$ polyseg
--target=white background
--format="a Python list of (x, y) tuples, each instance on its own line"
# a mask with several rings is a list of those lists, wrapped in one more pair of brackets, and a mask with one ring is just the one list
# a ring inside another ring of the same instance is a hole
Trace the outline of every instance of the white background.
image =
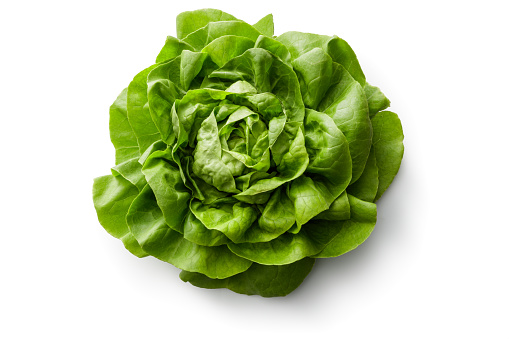
[[(4, 1), (0, 6), (0, 138), (1, 144), (0, 299), (0, 338), (261, 338), (317, 338), (509, 338), (509, 235), (507, 155), (509, 57), (507, 11), (503, 1), (309, 1), (305, 2), (261, 1), (50, 1)], [(369, 82), (382, 88), (402, 120), (405, 136), (405, 154), (399, 175), (378, 205), (378, 223), (371, 237), (356, 250), (336, 259), (319, 260), (305, 282), (288, 297), (268, 299), (238, 295), (226, 290), (203, 290), (179, 281), (178, 269), (152, 258), (138, 259), (126, 251), (121, 243), (107, 234), (98, 223), (92, 203), (92, 178), (109, 173), (115, 154), (108, 135), (108, 107), (136, 73), (153, 62), (167, 35), (175, 35), (175, 17), (179, 12), (205, 7), (220, 8), (252, 24), (268, 13), (274, 13), (276, 35), (291, 30), (341, 36), (354, 48)]]

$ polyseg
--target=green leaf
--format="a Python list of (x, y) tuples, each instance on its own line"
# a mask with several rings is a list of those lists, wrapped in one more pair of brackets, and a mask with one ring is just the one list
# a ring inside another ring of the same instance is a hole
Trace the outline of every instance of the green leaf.
[(211, 247), (198, 245), (186, 240), (183, 235), (167, 226), (157, 199), (148, 184), (133, 202), (127, 216), (127, 221), (132, 232), (144, 251), (153, 256), (186, 271), (202, 273), (211, 278), (223, 279), (247, 270), (252, 263), (231, 253), (225, 245)]
[(257, 40), (254, 47), (257, 48), (261, 48), (266, 50), (270, 52), (281, 59), (285, 64), (290, 64), (291, 60), (291, 55), (286, 46), (280, 42), (272, 38), (268, 37), (264, 35), (260, 35)]
[(211, 279), (204, 275), (185, 271), (181, 272), (180, 277), (184, 282), (188, 282), (195, 286), (209, 289), (226, 288), (238, 293), (250, 295), (259, 295), (263, 297), (279, 297), (286, 296), (298, 287), (311, 270), (315, 259), (305, 258), (289, 265), (268, 266), (254, 263), (249, 269), (241, 273), (225, 279)]
[(369, 156), (362, 174), (356, 182), (350, 185), (347, 189), (348, 193), (355, 196), (362, 200), (370, 202), (374, 201), (377, 193), (379, 184), (378, 181), (378, 168), (376, 163), (376, 159), (373, 146), (372, 145)]
[(302, 122), (304, 118), (304, 106), (300, 92), (299, 82), (295, 73), (292, 68), (276, 56), (265, 50), (260, 48), (253, 48), (248, 50), (240, 56), (233, 58), (221, 68), (211, 73), (209, 77), (218, 79), (227, 84), (228, 86), (238, 81), (245, 81), (249, 83), (257, 89), (259, 93), (269, 92), (277, 96), (281, 102), (286, 112), (288, 121)]
[(374, 201), (378, 200), (386, 190), (392, 182), (399, 170), (403, 155), (404, 150), (403, 141), (404, 137), (401, 123), (398, 117), (394, 112), (384, 111), (379, 113), (372, 119), (373, 129), (373, 146), (376, 159), (376, 164), (378, 168), (378, 179), (379, 181), (378, 190)]
[(279, 175), (275, 177), (264, 179), (258, 181), (242, 192), (234, 196), (237, 199), (244, 202), (262, 204), (266, 203), (269, 198), (268, 193), (286, 183), (295, 179), (304, 173), (309, 162), (308, 155), (306, 151), (304, 137), (301, 129), (298, 129), (296, 136), (291, 142), (289, 149), (282, 157), (281, 161), (277, 168)]
[(353, 50), (346, 41), (335, 36), (327, 43), (327, 50), (328, 54), (332, 57), (333, 61), (337, 63), (342, 65), (357, 82), (362, 86), (364, 86), (366, 81), (365, 76), (363, 72), (356, 56)]
[(322, 111), (331, 117), (347, 139), (352, 160), (352, 183), (356, 181), (362, 173), (368, 157), (371, 145), (372, 133), (371, 122), (369, 118), (368, 107), (366, 98), (363, 89), (359, 83), (353, 79), (347, 71), (340, 65), (334, 63), (333, 83), (318, 107), (318, 111)]
[(206, 183), (215, 187), (220, 191), (232, 193), (238, 193), (232, 173), (230, 171), (222, 159), (222, 152), (219, 138), (217, 125), (214, 114), (212, 112), (209, 117), (204, 120), (198, 132), (196, 148), (195, 147), (194, 158), (195, 160), (192, 167), (194, 173)]
[(180, 56), (160, 64), (151, 70), (147, 77), (148, 89), (147, 87), (148, 94), (147, 95), (151, 118), (159, 132), (161, 139), (170, 145), (174, 136), (173, 125), (172, 123), (171, 112), (174, 102), (185, 94), (184, 90), (180, 86), (181, 78), (180, 74), (181, 68), (181, 58)]
[(290, 53), (293, 60), (315, 48), (321, 48), (325, 50), (328, 42), (330, 41), (331, 37), (328, 36), (315, 34), (298, 32), (294, 31), (290, 31), (282, 34), (275, 39), (279, 41), (287, 47)]
[(203, 246), (218, 246), (226, 244), (230, 241), (224, 234), (219, 231), (211, 229), (206, 228), (202, 222), (192, 213), (188, 213), (188, 214), (184, 222), (184, 238), (188, 240), (193, 243)]
[(110, 118), (109, 122), (110, 138), (115, 148), (115, 164), (119, 164), (129, 159), (136, 158), (140, 156), (137, 139), (127, 117), (127, 87), (120, 94), (115, 101), (110, 107)]
[[(309, 174), (301, 176), (291, 183), (289, 195), (295, 206), (297, 227), (294, 231), (298, 231), (301, 226), (323, 211), (327, 210), (333, 202), (346, 188), (351, 180), (352, 166), (348, 142), (343, 134), (328, 115), (308, 109), (306, 113), (305, 129), (306, 141), (306, 147), (310, 161), (306, 170)], [(307, 175), (313, 175), (312, 179)]]
[(346, 192), (343, 192), (339, 197), (335, 199), (328, 209), (324, 211), (317, 215), (314, 219), (317, 220), (347, 220), (351, 218), (350, 210), (350, 206), (348, 196)]
[(206, 205), (196, 200), (191, 203), (191, 211), (202, 223), (207, 229), (219, 231), (227, 236), (231, 240), (234, 242), (241, 242), (245, 233), (257, 218), (257, 211), (253, 206), (238, 202), (236, 203), (227, 202), (223, 203), (217, 202), (211, 205)]
[(352, 176), (352, 161), (350, 157), (349, 144), (346, 137), (336, 125), (334, 121), (326, 114), (306, 109), (305, 132), (306, 147), (310, 160), (306, 172), (319, 175), (314, 177), (314, 182), (323, 184), (332, 195), (336, 198), (347, 188)]
[(234, 253), (239, 256), (264, 265), (282, 265), (289, 264), (318, 253), (333, 239), (340, 230), (333, 224), (329, 221), (317, 220), (312, 220), (303, 226), (299, 233), (295, 234), (289, 233), (285, 233), (277, 238), (270, 241), (253, 243), (228, 244), (228, 248)]
[(158, 130), (151, 118), (148, 101), (147, 92), (148, 88), (147, 83), (147, 77), (151, 70), (158, 65), (152, 65), (136, 75), (129, 85), (127, 93), (127, 115), (131, 126), (137, 139), (140, 153), (141, 154), (152, 144), (161, 138)]
[(199, 9), (199, 10), (183, 12), (178, 15), (176, 20), (177, 22), (177, 36), (180, 40), (185, 37), (189, 34), (201, 28), (206, 26), (209, 22), (221, 21), (238, 20), (233, 16), (220, 10), (212, 9)]
[(125, 246), (130, 252), (139, 257), (147, 256), (136, 241), (134, 241), (129, 237), (130, 231), (126, 222), (126, 216), (129, 208), (132, 202), (139, 192), (137, 188), (127, 180), (120, 175), (116, 176), (108, 175), (95, 178), (93, 188), (93, 199), (98, 218), (100, 223), (108, 233), (117, 238), (122, 240)]
[(189, 210), (188, 204), (191, 197), (191, 193), (184, 184), (179, 167), (171, 158), (171, 151), (169, 148), (164, 151), (156, 151), (149, 156), (145, 162), (142, 169), (148, 183), (152, 189), (166, 222), (170, 228), (181, 233), (183, 232), (183, 220)]
[(250, 39), (245, 37), (232, 35), (225, 35), (214, 40), (207, 45), (203, 48), (202, 52), (207, 53), (215, 64), (217, 64), (219, 68), (225, 65), (229, 60), (242, 54), (247, 50), (254, 47), (254, 42)]
[(333, 63), (331, 57), (325, 53), (321, 48), (315, 48), (301, 55), (291, 63), (299, 76), (301, 92), (303, 97), (304, 104), (308, 107), (314, 109), (316, 108), (329, 88), (331, 83), (332, 69)]
[(336, 36), (331, 37), (329, 36), (307, 33), (293, 32), (287, 32), (277, 37), (277, 40), (281, 42), (288, 47), (293, 59), (295, 59), (304, 54), (317, 47), (322, 49), (328, 54), (329, 54), (333, 61), (341, 65), (350, 73), (353, 78), (363, 86), (365, 83), (365, 77), (355, 54), (351, 47), (342, 39)]
[(132, 185), (134, 185), (140, 192), (147, 183), (143, 174), (141, 170), (143, 168), (139, 162), (139, 158), (133, 158), (122, 163), (112, 168), (112, 174), (115, 176), (121, 175), (124, 179), (128, 180)]
[(370, 119), (371, 119), (380, 111), (384, 110), (390, 106), (390, 100), (383, 94), (379, 88), (366, 83), (364, 87), (365, 94), (368, 102), (369, 111)]
[(201, 70), (207, 55), (206, 53), (188, 51), (186, 50), (181, 53), (180, 78), (181, 86), (183, 90), (187, 91), (195, 77), (199, 74)]
[(214, 40), (223, 36), (235, 36), (247, 38), (255, 42), (261, 34), (259, 31), (252, 26), (242, 21), (221, 21), (217, 22), (211, 22), (204, 27), (197, 30), (185, 37), (182, 41), (192, 46), (196, 51), (200, 51)]
[(193, 50), (192, 46), (178, 39), (171, 36), (168, 36), (163, 47), (159, 53), (156, 59), (156, 63), (160, 63), (174, 58), (181, 55), (182, 51), (187, 50)]
[(259, 224), (260, 228), (269, 233), (275, 234), (278, 236), (288, 230), (295, 222), (295, 209), (292, 202), (282, 186), (274, 191), (266, 205), (259, 219)]
[(271, 37), (274, 35), (274, 27), (273, 16), (272, 14), (268, 14), (252, 26), (255, 28), (259, 31), (266, 36)]
[(321, 252), (312, 257), (319, 258), (336, 257), (354, 249), (364, 242), (369, 236), (375, 227), (377, 213), (375, 204), (363, 201), (353, 196), (348, 195), (349, 202), (351, 211), (350, 212), (351, 216), (349, 220), (332, 222), (339, 232), (327, 245)]

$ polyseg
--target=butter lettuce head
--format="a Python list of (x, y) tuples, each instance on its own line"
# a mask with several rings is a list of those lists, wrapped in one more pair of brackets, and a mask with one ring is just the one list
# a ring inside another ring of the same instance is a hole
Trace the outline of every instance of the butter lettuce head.
[(268, 297), (283, 296), (297, 288), (311, 270), (316, 258), (335, 257), (354, 249), (370, 235), (376, 222), (376, 202), (390, 185), (399, 169), (403, 153), (403, 136), (401, 124), (396, 114), (385, 110), (390, 102), (379, 89), (367, 83), (356, 56), (350, 46), (339, 37), (296, 32), (274, 36), (272, 14), (251, 25), (219, 10), (205, 9), (178, 14), (177, 19), (177, 37), (168, 37), (154, 64), (141, 71), (119, 95), (110, 108), (110, 136), (115, 149), (115, 164), (110, 174), (94, 179), (93, 199), (100, 223), (111, 235), (121, 240), (127, 249), (137, 257), (152, 256), (182, 269), (181, 279), (198, 287), (211, 288), (227, 288), (238, 293)]

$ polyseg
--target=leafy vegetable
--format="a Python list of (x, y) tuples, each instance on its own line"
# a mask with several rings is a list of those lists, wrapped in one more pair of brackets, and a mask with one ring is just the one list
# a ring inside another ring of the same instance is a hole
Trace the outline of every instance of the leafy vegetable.
[(380, 89), (369, 84), (351, 47), (341, 38), (290, 31), (275, 38), (272, 15), (268, 15), (252, 26), (220, 10), (204, 9), (179, 14), (177, 18), (177, 37), (168, 37), (154, 64), (141, 71), (121, 93), (110, 108), (110, 136), (116, 151), (112, 174), (94, 179), (93, 198), (99, 221), (110, 234), (121, 240), (129, 251), (139, 257), (150, 255), (182, 269), (181, 279), (198, 287), (211, 288), (227, 288), (238, 293), (260, 295), (265, 297), (284, 296), (297, 288), (311, 269), (316, 258), (335, 257), (356, 248), (371, 234), (376, 221), (376, 201), (382, 196), (397, 174), (403, 154), (403, 134), (401, 124), (396, 114), (384, 110), (391, 104)]

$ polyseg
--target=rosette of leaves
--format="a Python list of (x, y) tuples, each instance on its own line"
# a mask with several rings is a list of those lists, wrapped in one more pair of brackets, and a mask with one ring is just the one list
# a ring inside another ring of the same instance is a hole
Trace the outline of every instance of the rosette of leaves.
[(274, 36), (272, 14), (251, 25), (219, 10), (205, 9), (180, 14), (177, 18), (177, 37), (168, 37), (154, 64), (137, 74), (127, 88), (123, 90), (110, 108), (110, 136), (116, 151), (116, 166), (112, 168), (112, 174), (95, 179), (93, 190), (94, 203), (100, 223), (113, 236), (120, 239), (128, 250), (138, 257), (153, 256), (182, 269), (181, 280), (206, 288), (226, 288), (239, 293), (270, 297), (287, 295), (299, 285), (310, 271), (316, 258), (335, 257), (354, 249), (370, 235), (376, 222), (376, 202), (388, 187), (398, 171), (403, 153), (403, 132), (397, 115), (388, 111), (389, 101), (378, 88), (368, 84), (353, 51), (345, 41), (337, 37), (295, 32)]

